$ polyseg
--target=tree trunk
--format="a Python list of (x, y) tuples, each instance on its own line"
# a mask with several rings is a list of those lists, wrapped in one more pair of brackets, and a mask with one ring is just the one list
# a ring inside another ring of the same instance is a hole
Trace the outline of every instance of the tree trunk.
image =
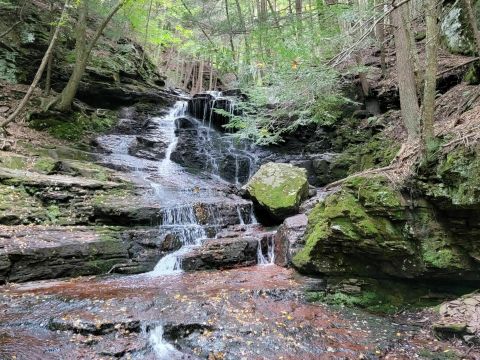
[[(52, 50), (52, 52), (49, 57), (48, 60), (46, 71), (44, 94), (47, 98), (50, 94), (51, 90), (51, 83), (52, 67), (54, 54), (54, 50)], [(50, 34), (49, 38), (51, 42), (51, 40), (53, 36), (55, 31), (55, 28), (52, 23), (50, 26)], [(52, 15), (54, 9), (53, 4), (50, 4), (49, 10)], [(51, 21), (53, 22), (53, 16)]]
[(149, 8), (146, 25), (145, 32), (144, 46), (143, 47), (142, 59), (141, 63), (140, 68), (142, 68), (144, 63), (145, 57), (146, 48), (148, 43), (148, 34), (150, 19), (152, 10), (153, 0), (150, 0)]
[(0, 128), (5, 128), (5, 126), (12, 122), (24, 108), (28, 102), (35, 88), (38, 84), (42, 76), (44, 70), (50, 57), (55, 45), (57, 39), (59, 34), (60, 29), (62, 25), (65, 21), (67, 14), (68, 5), (70, 0), (66, 0), (63, 9), (60, 19), (57, 24), (56, 28), (49, 45), (35, 76), (33, 81), (24, 97), (18, 106), (12, 114), (8, 118), (3, 120), (0, 124)]
[(230, 46), (232, 53), (232, 59), (235, 64), (236, 61), (236, 56), (234, 43), (233, 38), (233, 33), (231, 21), (230, 17), (228, 0), (224, 0), (225, 6), (226, 17), (229, 29), (229, 40)]
[(401, 109), (402, 117), (406, 127), (409, 141), (413, 141), (418, 139), (420, 130), (419, 123), (420, 112), (417, 95), (416, 81), (411, 59), (410, 47), (408, 33), (406, 29), (406, 24), (402, 15), (406, 3), (396, 8), (392, 13), (392, 19), (394, 31), (396, 55), (397, 79), (399, 88)]
[(477, 52), (480, 56), (480, 30), (478, 29), (477, 20), (475, 13), (475, 10), (473, 9), (471, 0), (464, 0), (471, 28), (472, 28), (476, 43), (477, 48)]
[[(375, 29), (377, 41), (380, 51), (380, 61), (382, 73), (382, 77), (384, 78), (386, 74), (386, 66), (385, 43), (385, 20), (381, 20), (376, 24)], [(384, 9), (382, 5), (383, 2), (380, 0), (375, 0), (375, 4), (377, 12), (379, 7), (384, 11)]]
[(77, 22), (76, 37), (76, 59), (73, 71), (67, 84), (60, 95), (59, 99), (56, 101), (55, 108), (60, 111), (69, 111), (71, 107), (87, 65), (91, 52), (99, 39), (105, 28), (113, 17), (120, 9), (124, 5), (125, 1), (121, 0), (111, 11), (101, 24), (90, 43), (87, 46), (86, 39), (86, 25), (88, 9), (88, 0), (84, 0), (81, 4), (79, 18)]
[(426, 64), (424, 90), (422, 109), (422, 147), (427, 152), (434, 137), (434, 118), (436, 89), (436, 78), (438, 65), (437, 62), (438, 41), (439, 33), (437, 21), (438, 17), (438, 9), (437, 0), (426, 0)]

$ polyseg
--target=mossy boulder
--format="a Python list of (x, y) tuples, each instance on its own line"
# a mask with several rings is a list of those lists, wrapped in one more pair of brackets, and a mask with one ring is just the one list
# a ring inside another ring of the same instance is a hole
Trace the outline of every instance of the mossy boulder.
[(442, 218), (438, 210), (425, 200), (413, 198), (392, 187), (386, 178), (378, 177), (358, 177), (345, 182), (340, 190), (328, 196), (310, 212), (304, 248), (293, 257), (293, 265), (304, 272), (326, 274), (334, 276), (358, 276), (379, 278), (425, 279), (423, 278), (480, 280), (478, 263), (475, 259), (475, 241), (470, 241), (467, 245), (452, 232), (447, 220)]
[(268, 163), (263, 165), (245, 186), (246, 193), (254, 202), (257, 209), (260, 215), (267, 219), (277, 222), (283, 221), (288, 216), (297, 213), (301, 202), (307, 198), (309, 186), (308, 184), (306, 170), (289, 164), (275, 163)]

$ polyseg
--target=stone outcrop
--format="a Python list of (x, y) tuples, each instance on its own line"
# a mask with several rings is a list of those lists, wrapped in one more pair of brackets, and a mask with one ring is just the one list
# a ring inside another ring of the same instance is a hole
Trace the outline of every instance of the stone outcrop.
[(277, 222), (281, 221), (290, 215), (295, 214), (298, 210), (301, 202), (307, 198), (309, 188), (305, 170), (288, 164), (274, 163), (268, 163), (263, 165), (244, 187), (248, 196), (253, 200), (258, 211), (259, 215)]
[(304, 248), (293, 257), (293, 264), (302, 271), (339, 276), (389, 277), (415, 279), (439, 279), (480, 281), (477, 243), (479, 207), (475, 184), (468, 185), (477, 177), (476, 154), (471, 159), (454, 151), (442, 157), (431, 175), (413, 181), (408, 193), (394, 189), (388, 181), (381, 177), (358, 177), (345, 182), (338, 191), (327, 196), (324, 201), (316, 205), (309, 214)]

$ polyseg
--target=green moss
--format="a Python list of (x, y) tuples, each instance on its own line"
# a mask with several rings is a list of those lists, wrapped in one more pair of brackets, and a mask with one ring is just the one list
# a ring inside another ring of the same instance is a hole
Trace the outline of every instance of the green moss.
[(20, 170), (26, 169), (28, 165), (28, 162), (26, 158), (19, 156), (2, 156), (0, 159), (0, 165), (3, 167), (11, 169)]
[(36, 162), (35, 160), (34, 169), (37, 171), (48, 174), (52, 171), (56, 163), (56, 161), (51, 158), (43, 157), (44, 158), (39, 158)]
[(12, 225), (36, 223), (42, 223), (48, 220), (48, 218), (42, 205), (38, 200), (30, 195), (23, 186), (12, 186), (0, 184), (0, 224)]
[(332, 165), (332, 171), (336, 173), (337, 177), (341, 178), (354, 173), (373, 168), (386, 166), (393, 160), (400, 147), (399, 145), (390, 139), (385, 139), (380, 135), (376, 135), (372, 137), (365, 139), (365, 142), (358, 143), (358, 140), (353, 141), (334, 161)]
[(308, 194), (308, 184), (305, 169), (298, 168), (287, 164), (268, 163), (262, 166), (249, 182), (246, 187), (248, 193), (255, 201), (267, 210), (274, 216), (280, 218), (284, 216), (295, 212), (298, 208), (302, 200), (304, 200)]
[(60, 209), (58, 205), (51, 205), (46, 208), (46, 213), (48, 218), (52, 224), (56, 224), (58, 222), (61, 215), (61, 213)]
[(95, 115), (88, 117), (79, 113), (75, 113), (68, 117), (62, 117), (54, 116), (32, 119), (29, 124), (33, 128), (39, 130), (46, 130), (53, 136), (59, 139), (78, 142), (85, 136), (90, 133), (96, 133), (103, 132), (111, 128), (116, 122), (116, 115), (114, 112), (110, 112), (105, 116), (100, 117)]

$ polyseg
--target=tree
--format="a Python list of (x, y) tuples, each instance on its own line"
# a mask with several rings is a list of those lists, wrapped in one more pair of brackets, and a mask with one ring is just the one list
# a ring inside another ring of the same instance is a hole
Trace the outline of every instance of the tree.
[(394, 32), (396, 55), (397, 80), (399, 88), (401, 111), (402, 117), (406, 127), (409, 141), (413, 141), (418, 140), (420, 132), (420, 109), (418, 103), (416, 81), (413, 65), (409, 35), (406, 27), (410, 23), (408, 20), (408, 14), (406, 10), (407, 3), (402, 3), (392, 11), (392, 21), (394, 28)]
[(24, 109), (40, 80), (50, 58), (52, 53), (61, 28), (65, 21), (67, 16), (67, 12), (70, 0), (66, 0), (59, 20), (57, 23), (55, 30), (51, 38), (50, 43), (45, 53), (41, 63), (37, 71), (33, 81), (30, 86), (25, 95), (18, 106), (12, 114), (7, 118), (0, 122), (0, 128), (4, 128), (10, 123), (14, 121), (20, 112)]
[(437, 21), (438, 15), (438, 6), (436, 0), (426, 0), (426, 63), (424, 89), (422, 109), (422, 145), (425, 151), (428, 151), (430, 145), (434, 137), (434, 116), (436, 91), (437, 57), (437, 53), (439, 33)]
[(98, 40), (106, 27), (115, 14), (125, 5), (126, 0), (120, 0), (112, 9), (106, 18), (102, 22), (95, 33), (92, 39), (87, 44), (87, 36), (86, 32), (89, 0), (82, 0), (79, 5), (79, 15), (76, 26), (76, 37), (75, 58), (75, 62), (73, 70), (67, 84), (59, 96), (50, 106), (55, 105), (55, 108), (60, 111), (69, 111), (71, 107), (87, 65), (91, 53)]

